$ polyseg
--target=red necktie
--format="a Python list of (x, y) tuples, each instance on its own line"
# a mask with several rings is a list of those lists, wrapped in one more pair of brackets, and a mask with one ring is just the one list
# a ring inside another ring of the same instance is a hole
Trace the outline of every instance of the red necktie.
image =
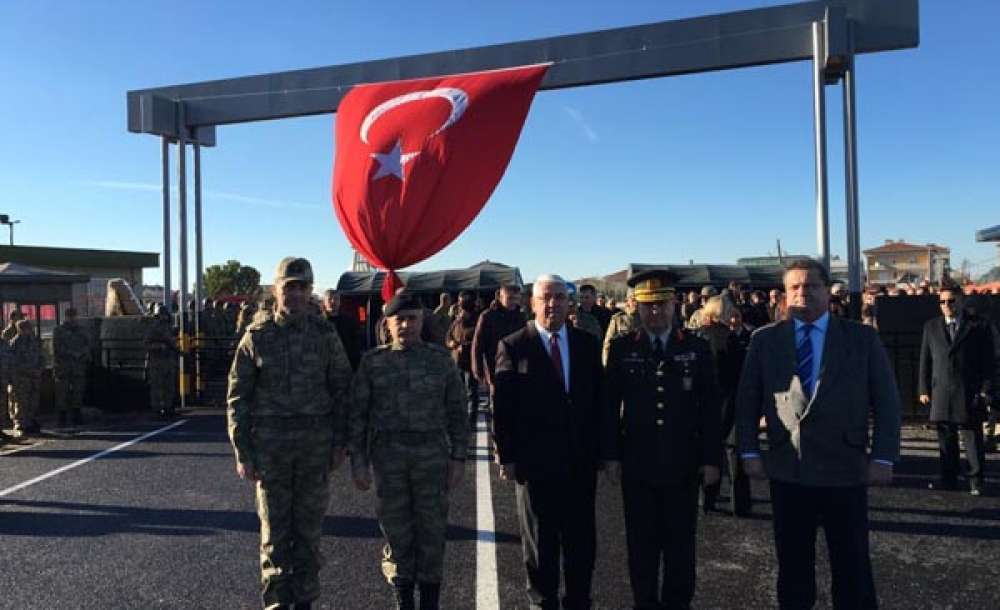
[(559, 337), (558, 333), (553, 333), (550, 337), (550, 355), (552, 362), (562, 387), (565, 388), (565, 379), (562, 362), (561, 351), (559, 344)]

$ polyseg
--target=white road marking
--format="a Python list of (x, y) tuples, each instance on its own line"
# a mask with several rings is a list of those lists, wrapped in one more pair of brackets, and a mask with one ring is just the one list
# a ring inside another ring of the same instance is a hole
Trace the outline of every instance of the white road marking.
[(91, 456), (63, 466), (36, 477), (0, 491), (0, 497), (4, 497), (25, 488), (60, 474), (67, 471), (143, 441), (158, 434), (177, 427), (189, 421), (184, 419), (150, 432), (131, 440), (99, 452)]
[(476, 548), (476, 610), (499, 610), (499, 600), (495, 522), (492, 499), (489, 452), (489, 440), (485, 413), (480, 413), (478, 418), (475, 437), (476, 501), (476, 526), (478, 533)]

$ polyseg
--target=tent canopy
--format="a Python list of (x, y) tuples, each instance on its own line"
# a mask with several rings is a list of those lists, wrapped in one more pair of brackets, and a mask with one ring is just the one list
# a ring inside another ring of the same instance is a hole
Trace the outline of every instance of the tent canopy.
[[(502, 267), (498, 265), (496, 267), (448, 270), (428, 272), (402, 272), (398, 274), (409, 292), (435, 294), (443, 292), (456, 292), (461, 290), (480, 291), (494, 290), (504, 285), (510, 284), (522, 286), (523, 282), (518, 267)], [(348, 296), (371, 296), (380, 294), (385, 272), (346, 272), (340, 278), (337, 285), (337, 291)]]
[(652, 269), (666, 269), (678, 275), (677, 287), (687, 289), (699, 288), (705, 286), (726, 287), (730, 282), (735, 281), (742, 285), (751, 287), (755, 289), (766, 289), (782, 286), (784, 268), (780, 266), (699, 265), (640, 264), (633, 263), (628, 266), (629, 277), (640, 272)]
[(16, 263), (9, 262), (0, 264), (0, 300), (7, 302), (32, 303), (52, 303), (62, 301), (72, 300), (72, 285), (76, 283), (87, 283), (91, 279), (86, 275), (40, 269)]

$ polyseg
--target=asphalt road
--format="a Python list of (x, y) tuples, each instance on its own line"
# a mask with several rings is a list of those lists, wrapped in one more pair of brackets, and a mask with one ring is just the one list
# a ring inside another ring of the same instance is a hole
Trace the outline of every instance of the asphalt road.
[[(259, 608), (257, 581), (257, 523), (250, 484), (237, 480), (220, 410), (190, 410), (173, 427), (93, 460), (88, 458), (166, 426), (164, 422), (134, 418), (130, 421), (56, 434), (33, 444), (0, 449), (0, 608), (88, 609), (216, 608)], [(975, 498), (965, 493), (926, 491), (936, 469), (936, 449), (930, 433), (908, 429), (904, 434), (904, 458), (895, 487), (875, 490), (870, 494), (873, 560), (882, 608), (1000, 608), (1000, 494), (997, 480), (989, 480), (987, 496)], [(494, 528), (477, 526), (477, 494), (486, 493), (484, 480), (477, 486), (473, 459), (462, 487), (453, 492), (442, 606), (461, 610), (476, 608), (476, 582), (495, 587), (499, 609), (524, 608), (523, 571), (511, 483), (501, 482), (492, 466), (488, 486), (494, 514)], [(754, 484), (755, 518), (741, 520), (719, 513), (708, 514), (699, 524), (698, 608), (774, 608), (773, 584), (776, 572), (766, 485)], [(381, 544), (371, 493), (355, 492), (343, 468), (333, 478), (333, 497), (325, 523), (322, 608), (378, 610), (391, 607), (391, 594), (378, 569)], [(598, 501), (599, 547), (594, 589), (596, 608), (624, 608), (630, 605), (620, 493), (610, 481), (601, 481)], [(819, 607), (829, 607), (829, 577), (821, 535), (818, 551)], [(495, 542), (496, 570), (477, 569), (477, 543), (490, 555)]]

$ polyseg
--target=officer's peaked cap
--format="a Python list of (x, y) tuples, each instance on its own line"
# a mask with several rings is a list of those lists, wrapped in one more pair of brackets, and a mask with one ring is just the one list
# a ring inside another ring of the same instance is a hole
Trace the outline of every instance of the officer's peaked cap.
[(632, 275), (627, 281), (627, 285), (634, 289), (634, 296), (637, 302), (655, 302), (667, 300), (675, 294), (674, 286), (678, 280), (677, 273), (664, 269), (652, 269)]

